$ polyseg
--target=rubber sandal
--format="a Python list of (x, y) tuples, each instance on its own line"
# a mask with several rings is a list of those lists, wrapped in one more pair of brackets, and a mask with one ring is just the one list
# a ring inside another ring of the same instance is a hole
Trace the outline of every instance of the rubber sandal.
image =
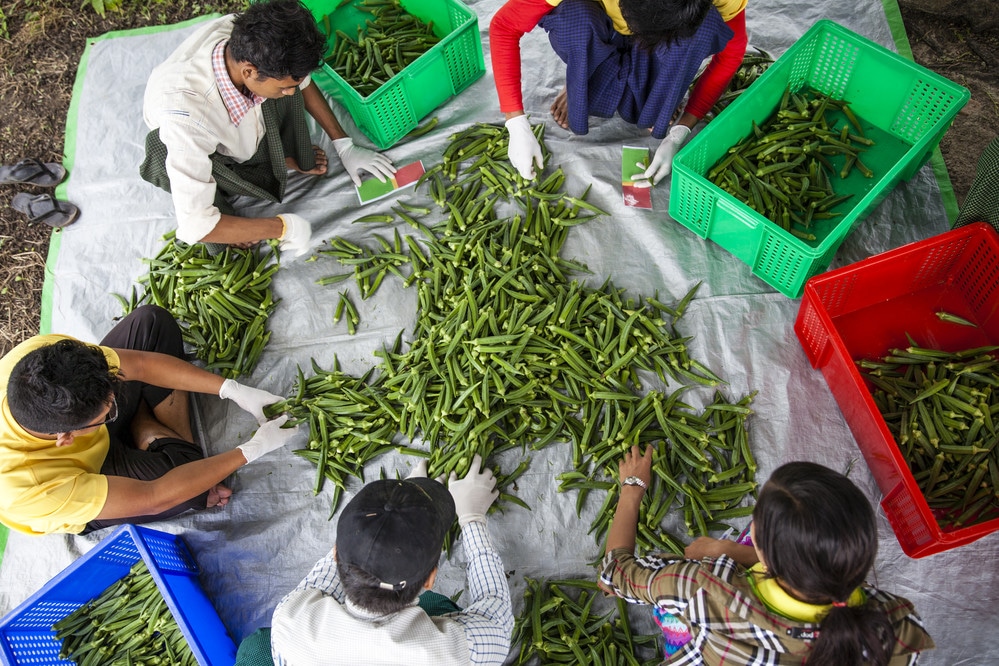
[(14, 209), (27, 215), (30, 223), (43, 223), (55, 228), (61, 228), (72, 224), (77, 218), (80, 212), (77, 206), (71, 203), (58, 201), (49, 194), (32, 195), (27, 193), (19, 193), (12, 199), (12, 205)]
[(29, 184), (44, 187), (53, 187), (63, 180), (66, 174), (65, 168), (61, 164), (53, 163), (44, 163), (34, 158), (25, 158), (14, 165), (0, 166), (0, 184)]

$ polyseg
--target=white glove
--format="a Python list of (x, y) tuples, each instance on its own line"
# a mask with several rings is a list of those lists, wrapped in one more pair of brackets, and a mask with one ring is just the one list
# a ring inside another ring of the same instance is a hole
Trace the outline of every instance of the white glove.
[(485, 514), (500, 493), (495, 488), (496, 481), (491, 470), (487, 468), (482, 471), (482, 459), (477, 453), (473, 458), (468, 474), (462, 479), (458, 480), (454, 472), (450, 473), (448, 488), (454, 501), (459, 525), (463, 527), (471, 522), (485, 522)]
[(508, 157), (511, 163), (525, 180), (533, 180), (536, 174), (534, 167), (540, 172), (544, 167), (541, 146), (531, 128), (530, 123), (526, 115), (521, 115), (510, 119), (505, 122), (509, 135)]
[(365, 170), (384, 182), (394, 174), (396, 170), (389, 158), (375, 151), (355, 145), (350, 137), (333, 140), (334, 146), (346, 171), (356, 186), (361, 186), (360, 171)]
[(285, 227), (284, 232), (279, 240), (279, 246), (282, 251), (291, 253), (291, 257), (299, 257), (305, 254), (310, 250), (311, 234), (311, 224), (299, 215), (293, 214), (281, 214), (277, 216), (283, 221)]
[(258, 424), (262, 425), (268, 420), (262, 411), (264, 407), (283, 400), (283, 398), (263, 390), (243, 385), (232, 379), (226, 379), (223, 383), (218, 394), (221, 399), (229, 399), (236, 403), (240, 408), (254, 416)]
[(236, 447), (241, 450), (248, 463), (268, 453), (284, 446), (298, 433), (298, 426), (286, 429), (281, 427), (288, 419), (288, 415), (281, 415), (275, 419), (262, 424), (250, 440)]
[(426, 459), (421, 459), (413, 468), (406, 479), (419, 478), (426, 478), (428, 473), (428, 464)]
[(642, 176), (653, 183), (657, 183), (663, 178), (671, 173), (673, 158), (683, 145), (691, 131), (688, 127), (681, 125), (673, 125), (667, 135), (660, 144), (649, 167)]

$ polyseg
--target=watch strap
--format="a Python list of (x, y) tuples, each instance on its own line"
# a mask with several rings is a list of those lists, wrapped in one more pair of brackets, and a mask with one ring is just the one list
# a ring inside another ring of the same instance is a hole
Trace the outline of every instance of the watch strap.
[(640, 478), (636, 476), (629, 476), (622, 481), (622, 486), (639, 486), (644, 489), (648, 489), (648, 484)]

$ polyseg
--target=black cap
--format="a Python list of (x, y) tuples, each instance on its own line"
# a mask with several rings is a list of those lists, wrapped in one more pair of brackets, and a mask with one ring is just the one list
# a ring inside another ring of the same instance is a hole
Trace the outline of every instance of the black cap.
[(397, 591), (423, 582), (439, 561), (445, 537), (455, 518), (455, 507), (450, 492), (438, 481), (424, 477), (399, 480), (377, 480), (365, 485), (345, 507), (340, 516), (337, 529), (337, 558), (342, 564), (356, 566), (379, 580), (381, 589)]

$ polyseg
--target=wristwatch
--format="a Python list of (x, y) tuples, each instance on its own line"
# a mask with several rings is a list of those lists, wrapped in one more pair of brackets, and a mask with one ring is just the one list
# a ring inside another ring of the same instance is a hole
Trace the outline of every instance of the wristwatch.
[(622, 486), (639, 486), (646, 490), (648, 486), (647, 483), (640, 478), (636, 476), (629, 476), (622, 481)]

